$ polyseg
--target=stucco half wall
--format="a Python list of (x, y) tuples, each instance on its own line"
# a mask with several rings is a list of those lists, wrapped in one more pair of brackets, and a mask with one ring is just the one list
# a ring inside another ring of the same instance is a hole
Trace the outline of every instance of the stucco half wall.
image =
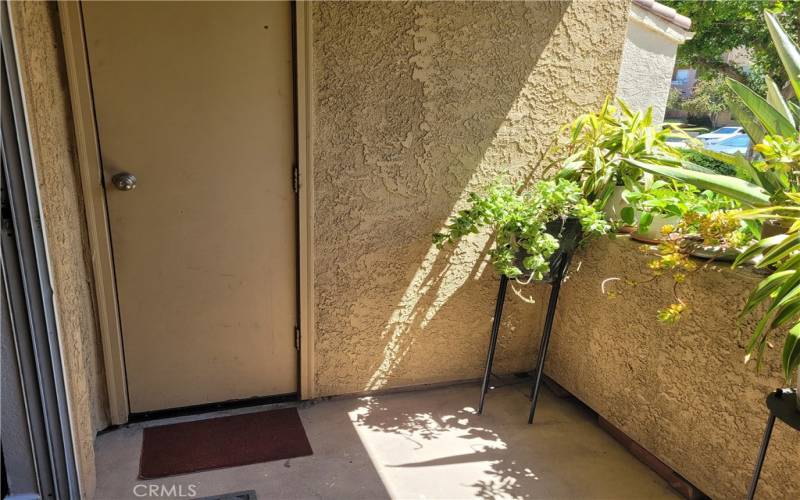
[[(540, 177), (539, 160), (560, 126), (580, 113), (596, 108), (615, 90), (629, 8), (626, 1), (577, 1), (573, 2), (315, 3), (313, 7), (315, 252), (316, 379), (317, 395), (341, 394), (478, 377), (482, 370), (498, 281), (485, 258), (491, 242), (479, 237), (439, 252), (431, 244), (431, 233), (440, 230), (454, 211), (463, 208), (468, 191), (483, 188), (501, 174), (516, 179)], [(531, 367), (534, 344), (531, 330), (538, 329), (537, 308), (510, 292), (497, 366), (499, 372), (521, 371)]]
[[(669, 94), (678, 46), (692, 37), (692, 33), (655, 12), (633, 2), (630, 7), (630, 11), (616, 95), (626, 101), (633, 110), (644, 110), (652, 105), (654, 123), (661, 123), (665, 115), (667, 99)], [(673, 10), (656, 4), (662, 10)]]
[[(723, 499), (745, 498), (767, 418), (766, 395), (785, 384), (780, 375), (780, 350), (784, 337), (776, 334), (760, 371), (743, 362), (745, 343), (759, 318), (757, 314), (738, 317), (750, 291), (763, 277), (746, 268), (734, 271), (723, 265), (691, 275), (680, 289), (690, 308), (683, 319), (672, 327), (657, 322), (656, 311), (672, 302), (673, 282), (669, 276), (633, 287), (621, 285), (621, 280), (646, 281), (653, 278), (646, 265), (653, 258), (640, 252), (642, 245), (621, 236), (615, 240), (599, 239), (577, 255), (562, 292), (545, 371), (589, 406), (712, 498)], [(775, 428), (756, 497), (766, 499), (800, 499), (800, 433), (778, 422)]]

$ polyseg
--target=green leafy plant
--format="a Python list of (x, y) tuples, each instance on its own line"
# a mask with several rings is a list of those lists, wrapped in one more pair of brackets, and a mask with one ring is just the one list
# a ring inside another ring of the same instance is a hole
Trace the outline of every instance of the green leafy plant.
[[(635, 210), (639, 211), (639, 233), (645, 233), (655, 216), (676, 218), (677, 222), (660, 226), (661, 236), (658, 244), (640, 248), (656, 257), (647, 264), (652, 278), (639, 282), (628, 280), (627, 284), (635, 286), (666, 276), (671, 277), (674, 284), (672, 288), (672, 304), (657, 311), (658, 319), (666, 324), (675, 324), (689, 308), (689, 304), (681, 296), (681, 285), (697, 272), (709, 269), (716, 258), (730, 258), (731, 254), (751, 242), (756, 236), (751, 227), (737, 217), (739, 204), (731, 199), (709, 190), (701, 190), (691, 185), (656, 179), (649, 187), (633, 192), (626, 192), (625, 196), (631, 204), (623, 212), (623, 220), (630, 224)], [(694, 255), (702, 255), (708, 259), (701, 265)]]
[[(742, 182), (683, 171), (651, 162), (649, 166), (633, 163), (648, 172), (697, 185), (705, 189), (715, 189), (740, 201), (747, 206), (764, 207), (774, 204), (784, 204), (787, 200), (786, 193), (800, 191), (800, 180), (784, 167), (788, 160), (785, 155), (797, 141), (800, 118), (800, 105), (784, 98), (777, 84), (770, 77), (765, 77), (766, 97), (762, 96), (737, 80), (728, 79), (727, 84), (737, 98), (728, 100), (732, 111), (756, 146), (756, 150), (766, 156), (765, 160), (749, 160), (740, 154), (732, 155), (704, 150), (698, 151), (703, 155), (722, 162), (733, 168)], [(782, 62), (796, 95), (800, 95), (800, 51), (780, 25), (775, 15), (764, 11), (764, 19), (778, 56)]]
[(635, 190), (626, 190), (622, 197), (631, 205), (622, 210), (622, 219), (626, 224), (633, 225), (636, 219), (635, 212), (639, 211), (638, 224), (639, 232), (647, 232), (655, 214), (664, 217), (681, 217), (691, 214), (709, 214), (715, 211), (735, 209), (739, 206), (735, 201), (709, 190), (701, 190), (691, 184), (682, 184), (661, 179), (657, 179), (650, 184)]
[(546, 224), (555, 219), (573, 216), (579, 218), (585, 237), (605, 233), (609, 230), (609, 225), (598, 210), (583, 197), (580, 186), (572, 181), (562, 180), (538, 181), (529, 189), (502, 183), (495, 183), (485, 194), (469, 193), (469, 208), (460, 211), (451, 219), (444, 232), (433, 234), (433, 242), (440, 248), (465, 236), (476, 233), (486, 227), (490, 228), (495, 238), (494, 245), (490, 253), (492, 263), (499, 273), (513, 278), (528, 274), (533, 280), (541, 280), (549, 271), (549, 259), (559, 247), (558, 235), (547, 234)]
[(669, 137), (677, 135), (689, 139), (688, 135), (675, 126), (659, 128), (653, 126), (652, 109), (633, 112), (622, 99), (617, 99), (617, 106), (612, 105), (610, 98), (606, 100), (598, 112), (581, 115), (562, 130), (567, 140), (550, 150), (549, 157), (554, 161), (546, 168), (559, 167), (556, 178), (569, 180), (579, 183), (586, 198), (591, 201), (598, 201), (601, 209), (613, 193), (615, 186), (622, 185), (633, 188), (642, 176), (642, 170), (631, 160), (638, 160), (660, 165), (680, 165), (680, 152), (666, 143)]
[(698, 169), (694, 170), (687, 168), (689, 161), (684, 162), (684, 167), (674, 167), (642, 162), (637, 160), (629, 160), (642, 170), (660, 177), (671, 179), (683, 183), (693, 185), (704, 190), (711, 190), (729, 197), (749, 207), (765, 207), (771, 205), (771, 196), (779, 196), (777, 192), (771, 193), (760, 186), (740, 178), (705, 172)]
[(755, 311), (758, 306), (766, 303), (766, 309), (746, 345), (747, 356), (755, 355), (758, 364), (760, 364), (771, 331), (793, 324), (787, 334), (781, 357), (783, 373), (787, 380), (800, 365), (800, 294), (800, 205), (800, 195), (795, 193), (788, 196), (796, 204), (789, 206), (777, 206), (766, 209), (746, 211), (740, 215), (744, 218), (764, 218), (784, 221), (788, 229), (782, 234), (778, 234), (758, 241), (745, 250), (734, 263), (734, 267), (756, 258), (756, 268), (772, 269), (772, 273), (758, 284), (749, 297), (741, 314), (744, 315)]
[[(758, 144), (755, 148), (764, 158), (750, 162), (741, 155), (726, 155), (700, 151), (735, 168), (739, 178), (632, 160), (637, 167), (652, 174), (712, 190), (736, 200), (749, 209), (739, 213), (734, 212), (722, 213), (726, 219), (733, 216), (746, 223), (766, 220), (790, 223), (779, 227), (779, 234), (759, 239), (743, 252), (734, 263), (734, 267), (755, 258), (761, 259), (756, 266), (773, 271), (753, 291), (742, 314), (755, 312), (758, 304), (768, 304), (768, 310), (761, 317), (746, 347), (748, 358), (754, 355), (760, 361), (770, 333), (781, 326), (792, 325), (784, 343), (782, 359), (783, 372), (787, 379), (800, 363), (800, 247), (800, 193), (798, 126), (800, 122), (800, 106), (784, 98), (776, 84), (768, 77), (765, 82), (767, 90), (766, 99), (736, 80), (728, 80), (728, 84), (739, 99), (733, 111), (753, 141)], [(800, 95), (800, 51), (782, 28), (773, 14), (765, 11), (764, 16), (768, 30), (796, 95)], [(719, 227), (734, 228), (733, 223)]]

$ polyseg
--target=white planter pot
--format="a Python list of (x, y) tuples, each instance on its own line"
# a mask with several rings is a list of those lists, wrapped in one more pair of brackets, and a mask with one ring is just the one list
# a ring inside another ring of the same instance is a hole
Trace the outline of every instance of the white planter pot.
[(699, 246), (690, 253), (693, 256), (706, 259), (713, 259), (718, 262), (731, 262), (735, 260), (741, 252), (736, 249), (721, 249), (720, 247), (708, 246)]
[(625, 189), (625, 186), (615, 186), (614, 190), (603, 209), (604, 212), (608, 220), (621, 220), (621, 210), (624, 208), (630, 205), (623, 199), (622, 194)]
[(631, 237), (636, 240), (648, 243), (657, 243), (662, 237), (661, 229), (666, 225), (675, 225), (680, 221), (680, 217), (676, 216), (668, 216), (655, 215), (647, 231), (643, 233), (638, 231), (638, 230), (631, 234)]

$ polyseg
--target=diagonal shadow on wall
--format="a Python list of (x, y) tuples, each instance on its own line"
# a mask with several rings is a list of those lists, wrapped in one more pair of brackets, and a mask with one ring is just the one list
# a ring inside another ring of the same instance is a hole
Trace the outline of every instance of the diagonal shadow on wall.
[[(321, 395), (474, 377), (481, 371), (498, 281), (485, 258), (491, 242), (481, 234), (439, 251), (431, 245), (431, 234), (441, 229), (452, 214), (463, 208), (469, 190), (480, 190), (501, 174), (516, 180), (535, 177), (542, 154), (561, 125), (578, 113), (598, 104), (613, 87), (624, 33), (624, 5), (583, 6), (580, 2), (486, 3), (373, 3), (319, 4), (314, 6), (316, 106), (318, 121), (315, 132), (317, 386)], [(525, 370), (531, 363), (535, 341), (530, 331), (538, 331), (537, 308), (510, 293), (497, 363), (501, 371)], [(583, 18), (588, 15), (608, 32), (599, 32)], [(535, 298), (542, 292), (531, 287), (522, 292)]]

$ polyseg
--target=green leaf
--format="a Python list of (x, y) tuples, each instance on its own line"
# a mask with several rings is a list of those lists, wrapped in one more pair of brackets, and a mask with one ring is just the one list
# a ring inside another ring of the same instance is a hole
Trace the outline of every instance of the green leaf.
[(777, 110), (764, 99), (749, 88), (738, 81), (728, 78), (727, 81), (728, 86), (736, 93), (747, 108), (757, 117), (761, 124), (770, 135), (790, 136), (796, 133), (794, 125), (790, 122)]
[(620, 108), (625, 116), (630, 117), (628, 118), (633, 117), (633, 113), (630, 109), (625, 101), (621, 99), (617, 98), (617, 103)]
[[(757, 346), (765, 340), (764, 333), (770, 318), (769, 314), (765, 314), (759, 321), (748, 342), (745, 347), (745, 351), (747, 354), (751, 354)], [(759, 364), (761, 356), (760, 351), (757, 359)]]
[(746, 249), (737, 257), (731, 267), (737, 267), (742, 263), (748, 261), (757, 255), (761, 254), (766, 248), (770, 248), (786, 239), (787, 236), (783, 234), (778, 234), (758, 241)]
[(774, 14), (765, 10), (764, 15), (767, 26), (779, 56), (794, 89), (795, 95), (800, 96), (800, 52), (796, 46), (778, 22)]
[(665, 177), (696, 186), (702, 189), (708, 189), (737, 200), (746, 205), (754, 207), (764, 207), (770, 205), (770, 194), (760, 186), (737, 178), (723, 175), (706, 173), (687, 169), (651, 164), (632, 159), (626, 160), (647, 172)]
[(790, 304), (797, 303), (800, 298), (800, 287), (798, 287), (798, 276), (790, 277), (791, 283), (788, 281), (781, 287), (773, 301), (773, 305), (770, 307), (770, 311), (775, 311)]
[(795, 124), (800, 123), (800, 106), (797, 104), (791, 101), (787, 101), (787, 104), (793, 114), (795, 119)]
[(771, 328), (776, 328), (781, 326), (790, 320), (795, 319), (800, 311), (800, 302), (794, 302), (783, 307), (777, 309), (777, 313), (774, 318), (772, 323)]
[(761, 302), (766, 299), (777, 289), (782, 286), (788, 276), (795, 274), (795, 270), (788, 270), (786, 271), (774, 273), (761, 281), (751, 293), (740, 315), (744, 315), (748, 313)]
[(709, 168), (699, 165), (688, 160), (681, 160), (681, 166), (689, 170), (711, 174), (715, 174), (716, 172)]
[(777, 84), (767, 75), (764, 77), (767, 89), (767, 102), (778, 111), (791, 123), (793, 127), (796, 127), (794, 117)]
[(638, 230), (641, 234), (647, 231), (649, 227), (652, 223), (654, 217), (651, 212), (644, 212), (639, 216)]
[(766, 134), (766, 130), (757, 117), (743, 104), (741, 100), (735, 97), (725, 100), (725, 101), (732, 115), (740, 124), (744, 129), (751, 140), (755, 144), (761, 143)]
[(627, 206), (621, 209), (620, 215), (623, 222), (628, 225), (633, 225), (635, 220), (635, 212), (634, 208), (630, 206)]
[(800, 265), (800, 254), (795, 255), (781, 263), (776, 269), (776, 271), (797, 270)]
[(796, 325), (789, 331), (785, 340), (781, 359), (782, 361), (782, 366), (786, 380), (790, 380), (793, 372), (800, 364), (800, 323)]
[(776, 178), (773, 172), (763, 172), (757, 169), (740, 152), (734, 155), (703, 149), (698, 151), (702, 155), (715, 159), (733, 167), (736, 171), (738, 176), (754, 183), (762, 187), (772, 195), (782, 189), (780, 183)]
[(787, 256), (793, 252), (797, 251), (800, 247), (799, 241), (800, 239), (800, 233), (795, 233), (787, 237), (764, 254), (764, 257), (762, 261), (758, 263), (756, 267), (763, 268), (773, 264)]
[(576, 165), (568, 165), (559, 170), (554, 177), (556, 179), (573, 179), (579, 176), (580, 167)]
[(575, 142), (580, 134), (582, 132), (587, 119), (587, 115), (582, 115), (576, 119), (572, 126), (571, 135), (571, 142)]

